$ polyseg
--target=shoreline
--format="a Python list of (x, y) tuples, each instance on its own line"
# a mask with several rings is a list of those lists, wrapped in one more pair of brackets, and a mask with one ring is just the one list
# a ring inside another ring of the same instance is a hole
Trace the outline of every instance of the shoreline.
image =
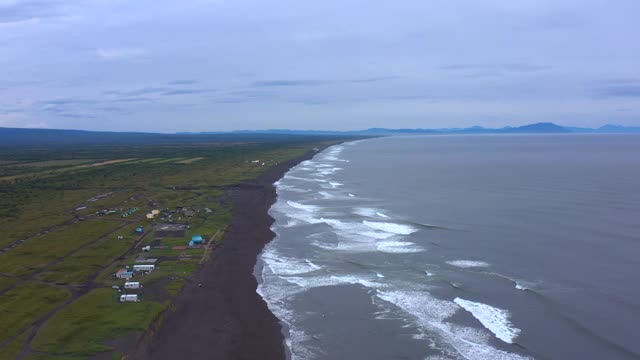
[(194, 274), (193, 281), (186, 284), (181, 294), (162, 320), (158, 329), (152, 333), (148, 339), (138, 344), (135, 358), (157, 360), (182, 358), (195, 359), (248, 359), (281, 360), (288, 358), (281, 321), (270, 311), (265, 300), (257, 293), (258, 281), (255, 275), (255, 269), (264, 247), (276, 237), (270, 228), (274, 221), (268, 211), (277, 199), (275, 183), (293, 167), (309, 159), (329, 146), (322, 146), (319, 151), (311, 150), (302, 156), (276, 165), (251, 182), (230, 187), (227, 196), (233, 207), (233, 215), (222, 244), (205, 265)]

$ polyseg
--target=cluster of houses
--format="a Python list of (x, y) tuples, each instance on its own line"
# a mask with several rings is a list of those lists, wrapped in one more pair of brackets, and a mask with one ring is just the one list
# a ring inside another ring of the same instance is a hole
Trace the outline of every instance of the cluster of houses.
[[(136, 264), (130, 269), (127, 267), (119, 270), (112, 276), (116, 279), (125, 279), (124, 288), (125, 292), (128, 290), (138, 290), (142, 288), (141, 282), (131, 280), (138, 274), (143, 274), (148, 273), (155, 270), (155, 265), (151, 264)], [(125, 294), (120, 295), (119, 302), (135, 302), (139, 301), (138, 294)]]

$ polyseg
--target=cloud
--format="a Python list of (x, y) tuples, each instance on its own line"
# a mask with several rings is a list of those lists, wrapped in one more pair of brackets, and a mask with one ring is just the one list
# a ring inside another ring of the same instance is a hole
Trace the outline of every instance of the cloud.
[(597, 90), (596, 93), (597, 96), (606, 98), (613, 97), (640, 97), (640, 82), (639, 84), (623, 85), (603, 87)]
[(135, 96), (153, 94), (159, 94), (165, 92), (172, 91), (173, 89), (169, 87), (146, 87), (127, 91), (115, 90), (105, 91), (104, 93), (108, 95), (127, 96)]
[(439, 67), (443, 70), (454, 71), (476, 71), (481, 70), (485, 71), (490, 70), (501, 72), (535, 72), (544, 71), (552, 69), (552, 66), (542, 65), (529, 64), (517, 63), (513, 63), (509, 64), (452, 64)]
[(190, 85), (198, 83), (198, 81), (196, 80), (190, 79), (188, 80), (176, 80), (170, 81), (166, 84), (171, 85)]
[(379, 76), (377, 77), (361, 78), (342, 80), (280, 80), (258, 81), (253, 83), (252, 86), (257, 87), (286, 87), (309, 86), (316, 86), (332, 84), (345, 83), (369, 83), (396, 79), (399, 77), (393, 76)]
[(257, 87), (286, 87), (307, 86), (316, 86), (331, 83), (330, 81), (310, 80), (270, 80), (268, 81), (258, 81), (253, 83), (252, 86)]
[(26, 21), (34, 19), (53, 17), (62, 15), (60, 8), (61, 2), (53, 0), (0, 0), (0, 24)]
[(214, 90), (204, 89), (174, 89), (176, 90), (171, 90), (161, 93), (161, 95), (165, 96), (184, 95), (195, 94), (199, 94), (213, 91)]
[(144, 49), (140, 48), (111, 48), (103, 49), (105, 48), (100, 48), (96, 50), (96, 55), (101, 58), (108, 61), (129, 60), (139, 58), (145, 55), (148, 52)]

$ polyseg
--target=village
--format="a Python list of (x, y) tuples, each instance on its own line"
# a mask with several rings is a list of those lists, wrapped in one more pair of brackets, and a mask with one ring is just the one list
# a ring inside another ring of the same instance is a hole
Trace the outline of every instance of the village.
[[(178, 206), (173, 209), (153, 209), (140, 220), (141, 224), (136, 226), (133, 234), (135, 243), (132, 251), (135, 256), (133, 262), (124, 265), (111, 274), (110, 278), (114, 284), (110, 287), (117, 292), (117, 297), (120, 303), (138, 302), (142, 300), (145, 280), (153, 272), (161, 268), (162, 261), (182, 261), (191, 260), (200, 255), (199, 263), (205, 262), (206, 257), (215, 246), (215, 240), (220, 234), (219, 230), (207, 239), (201, 234), (186, 235), (191, 228), (188, 221), (200, 213), (209, 215), (214, 211), (208, 208), (196, 209), (191, 209), (185, 206)], [(104, 209), (95, 213), (96, 216), (108, 216), (118, 214), (123, 219), (134, 215), (139, 210), (138, 206), (127, 209), (123, 208), (115, 209)], [(125, 235), (117, 235), (118, 240), (122, 240)], [(181, 239), (184, 244), (177, 244)]]

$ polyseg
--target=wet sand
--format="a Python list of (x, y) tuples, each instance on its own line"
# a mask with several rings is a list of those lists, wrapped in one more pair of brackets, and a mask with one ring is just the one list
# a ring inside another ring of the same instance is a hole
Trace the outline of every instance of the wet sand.
[(231, 187), (227, 192), (234, 209), (230, 226), (224, 238), (223, 245), (215, 250), (211, 259), (195, 274), (193, 282), (187, 283), (175, 304), (175, 311), (168, 310), (158, 330), (138, 345), (136, 359), (172, 360), (179, 359), (263, 359), (286, 359), (280, 322), (270, 311), (262, 298), (256, 293), (257, 283), (252, 271), (263, 248), (274, 236), (270, 228), (274, 220), (268, 214), (268, 210), (275, 201), (277, 196), (273, 184), (295, 165), (316, 155), (313, 151), (301, 157), (275, 166), (251, 183)]

